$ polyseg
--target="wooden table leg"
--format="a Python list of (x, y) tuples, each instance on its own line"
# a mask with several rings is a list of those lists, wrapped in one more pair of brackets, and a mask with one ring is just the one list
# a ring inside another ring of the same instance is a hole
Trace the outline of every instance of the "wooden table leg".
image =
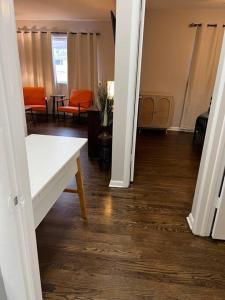
[(78, 170), (75, 176), (76, 176), (77, 190), (77, 194), (78, 192), (80, 202), (81, 214), (84, 219), (87, 219), (86, 203), (85, 196), (84, 192), (83, 183), (81, 172), (80, 160), (78, 157), (77, 162), (77, 164)]

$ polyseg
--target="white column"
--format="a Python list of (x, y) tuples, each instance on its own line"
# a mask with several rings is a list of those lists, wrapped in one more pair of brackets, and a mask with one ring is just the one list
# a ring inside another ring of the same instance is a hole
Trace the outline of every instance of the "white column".
[(115, 67), (115, 100), (114, 109), (113, 132), (112, 165), (112, 170), (110, 187), (128, 187), (130, 183), (131, 157), (132, 145), (132, 140), (134, 117), (135, 98), (136, 88), (138, 57), (139, 37), (139, 29), (141, 10), (141, 4), (142, 0), (117, 0), (116, 19), (117, 17), (116, 40)]

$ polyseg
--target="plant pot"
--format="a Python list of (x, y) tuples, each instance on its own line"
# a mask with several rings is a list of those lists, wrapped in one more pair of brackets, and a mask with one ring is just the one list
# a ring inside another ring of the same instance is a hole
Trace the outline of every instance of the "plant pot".
[(102, 129), (102, 133), (98, 136), (99, 144), (99, 162), (100, 170), (104, 171), (108, 171), (111, 167), (112, 153), (112, 136), (108, 127), (103, 127)]

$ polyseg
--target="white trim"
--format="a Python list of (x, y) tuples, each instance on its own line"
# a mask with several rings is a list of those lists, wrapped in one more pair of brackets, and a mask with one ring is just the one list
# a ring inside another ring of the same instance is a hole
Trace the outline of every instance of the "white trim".
[(117, 181), (111, 180), (109, 186), (111, 188), (128, 188), (129, 187), (125, 182), (121, 181)]
[(169, 130), (167, 131), (173, 131), (177, 132), (181, 131), (180, 128), (181, 127), (171, 127), (167, 129)]
[(180, 131), (185, 132), (193, 133), (194, 131), (194, 129), (187, 128), (183, 127), (180, 127)]
[(194, 219), (192, 214), (190, 213), (188, 217), (186, 218), (189, 226), (191, 230), (192, 230), (194, 223)]
[(133, 129), (133, 136), (131, 154), (131, 168), (130, 181), (133, 182), (134, 180), (135, 158), (136, 152), (137, 126), (138, 122), (138, 120), (139, 102), (140, 94), (141, 71), (142, 64), (143, 42), (144, 32), (145, 18), (146, 4), (146, 0), (142, 0), (140, 4), (140, 15), (139, 30), (139, 34), (137, 62), (137, 67), (136, 88), (136, 95), (134, 112)]
[(2, 275), (1, 271), (1, 267), (0, 269), (0, 299), (3, 300), (7, 300), (6, 291)]
[(171, 127), (167, 129), (169, 130), (168, 131), (183, 132), (193, 133), (195, 131), (192, 129), (190, 129), (178, 127)]
[[(0, 222), (0, 237), (1, 241), (0, 254), (0, 264), (8, 300), (20, 299), (27, 300), (38, 300), (42, 299), (36, 241), (32, 203), (30, 189), (25, 143), (24, 118), (24, 108), (22, 104), (22, 85), (16, 33), (14, 6), (13, 0), (0, 0), (0, 34), (1, 38), (0, 49), (0, 103), (1, 107), (0, 116), (1, 142), (1, 164), (4, 163), (4, 168), (0, 168), (0, 172), (2, 171), (3, 175), (0, 174), (5, 181), (4, 188), (0, 190), (5, 196), (0, 198), (0, 209), (1, 213)], [(14, 205), (13, 200), (17, 195), (18, 204)]]
[(192, 209), (192, 214), (194, 219), (194, 223), (192, 228), (192, 232), (197, 235), (204, 236), (209, 236), (210, 234), (214, 216), (216, 203), (224, 168), (224, 163), (225, 155), (224, 151), (225, 141), (225, 121), (224, 117), (225, 113), (225, 38), (224, 38), (217, 75), (213, 96), (213, 99), (211, 107), (206, 135), (199, 172), (193, 204)]
[(137, 62), (139, 43), (139, 37), (140, 33), (139, 29), (141, 12), (140, 9), (143, 0), (117, 0), (116, 11), (117, 20), (116, 35), (115, 68), (115, 100), (114, 105), (113, 128), (112, 162), (111, 178), (112, 182), (124, 182), (124, 187), (128, 187), (130, 183), (131, 169), (131, 154), (132, 148), (133, 128), (137, 81)]

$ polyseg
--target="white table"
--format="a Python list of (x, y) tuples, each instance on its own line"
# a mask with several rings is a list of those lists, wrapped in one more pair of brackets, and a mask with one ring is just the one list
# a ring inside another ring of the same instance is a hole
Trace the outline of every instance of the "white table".
[[(62, 192), (78, 193), (80, 200), (80, 202), (82, 217), (86, 219), (86, 210), (83, 186), (81, 174), (79, 157), (81, 148), (85, 145), (87, 139), (80, 138), (51, 136), (43, 135), (31, 135), (26, 138), (26, 144), (29, 174), (34, 215), (35, 227), (37, 227), (52, 207)], [(74, 175), (76, 175), (77, 186), (77, 190), (70, 189), (66, 189), (71, 180)]]

